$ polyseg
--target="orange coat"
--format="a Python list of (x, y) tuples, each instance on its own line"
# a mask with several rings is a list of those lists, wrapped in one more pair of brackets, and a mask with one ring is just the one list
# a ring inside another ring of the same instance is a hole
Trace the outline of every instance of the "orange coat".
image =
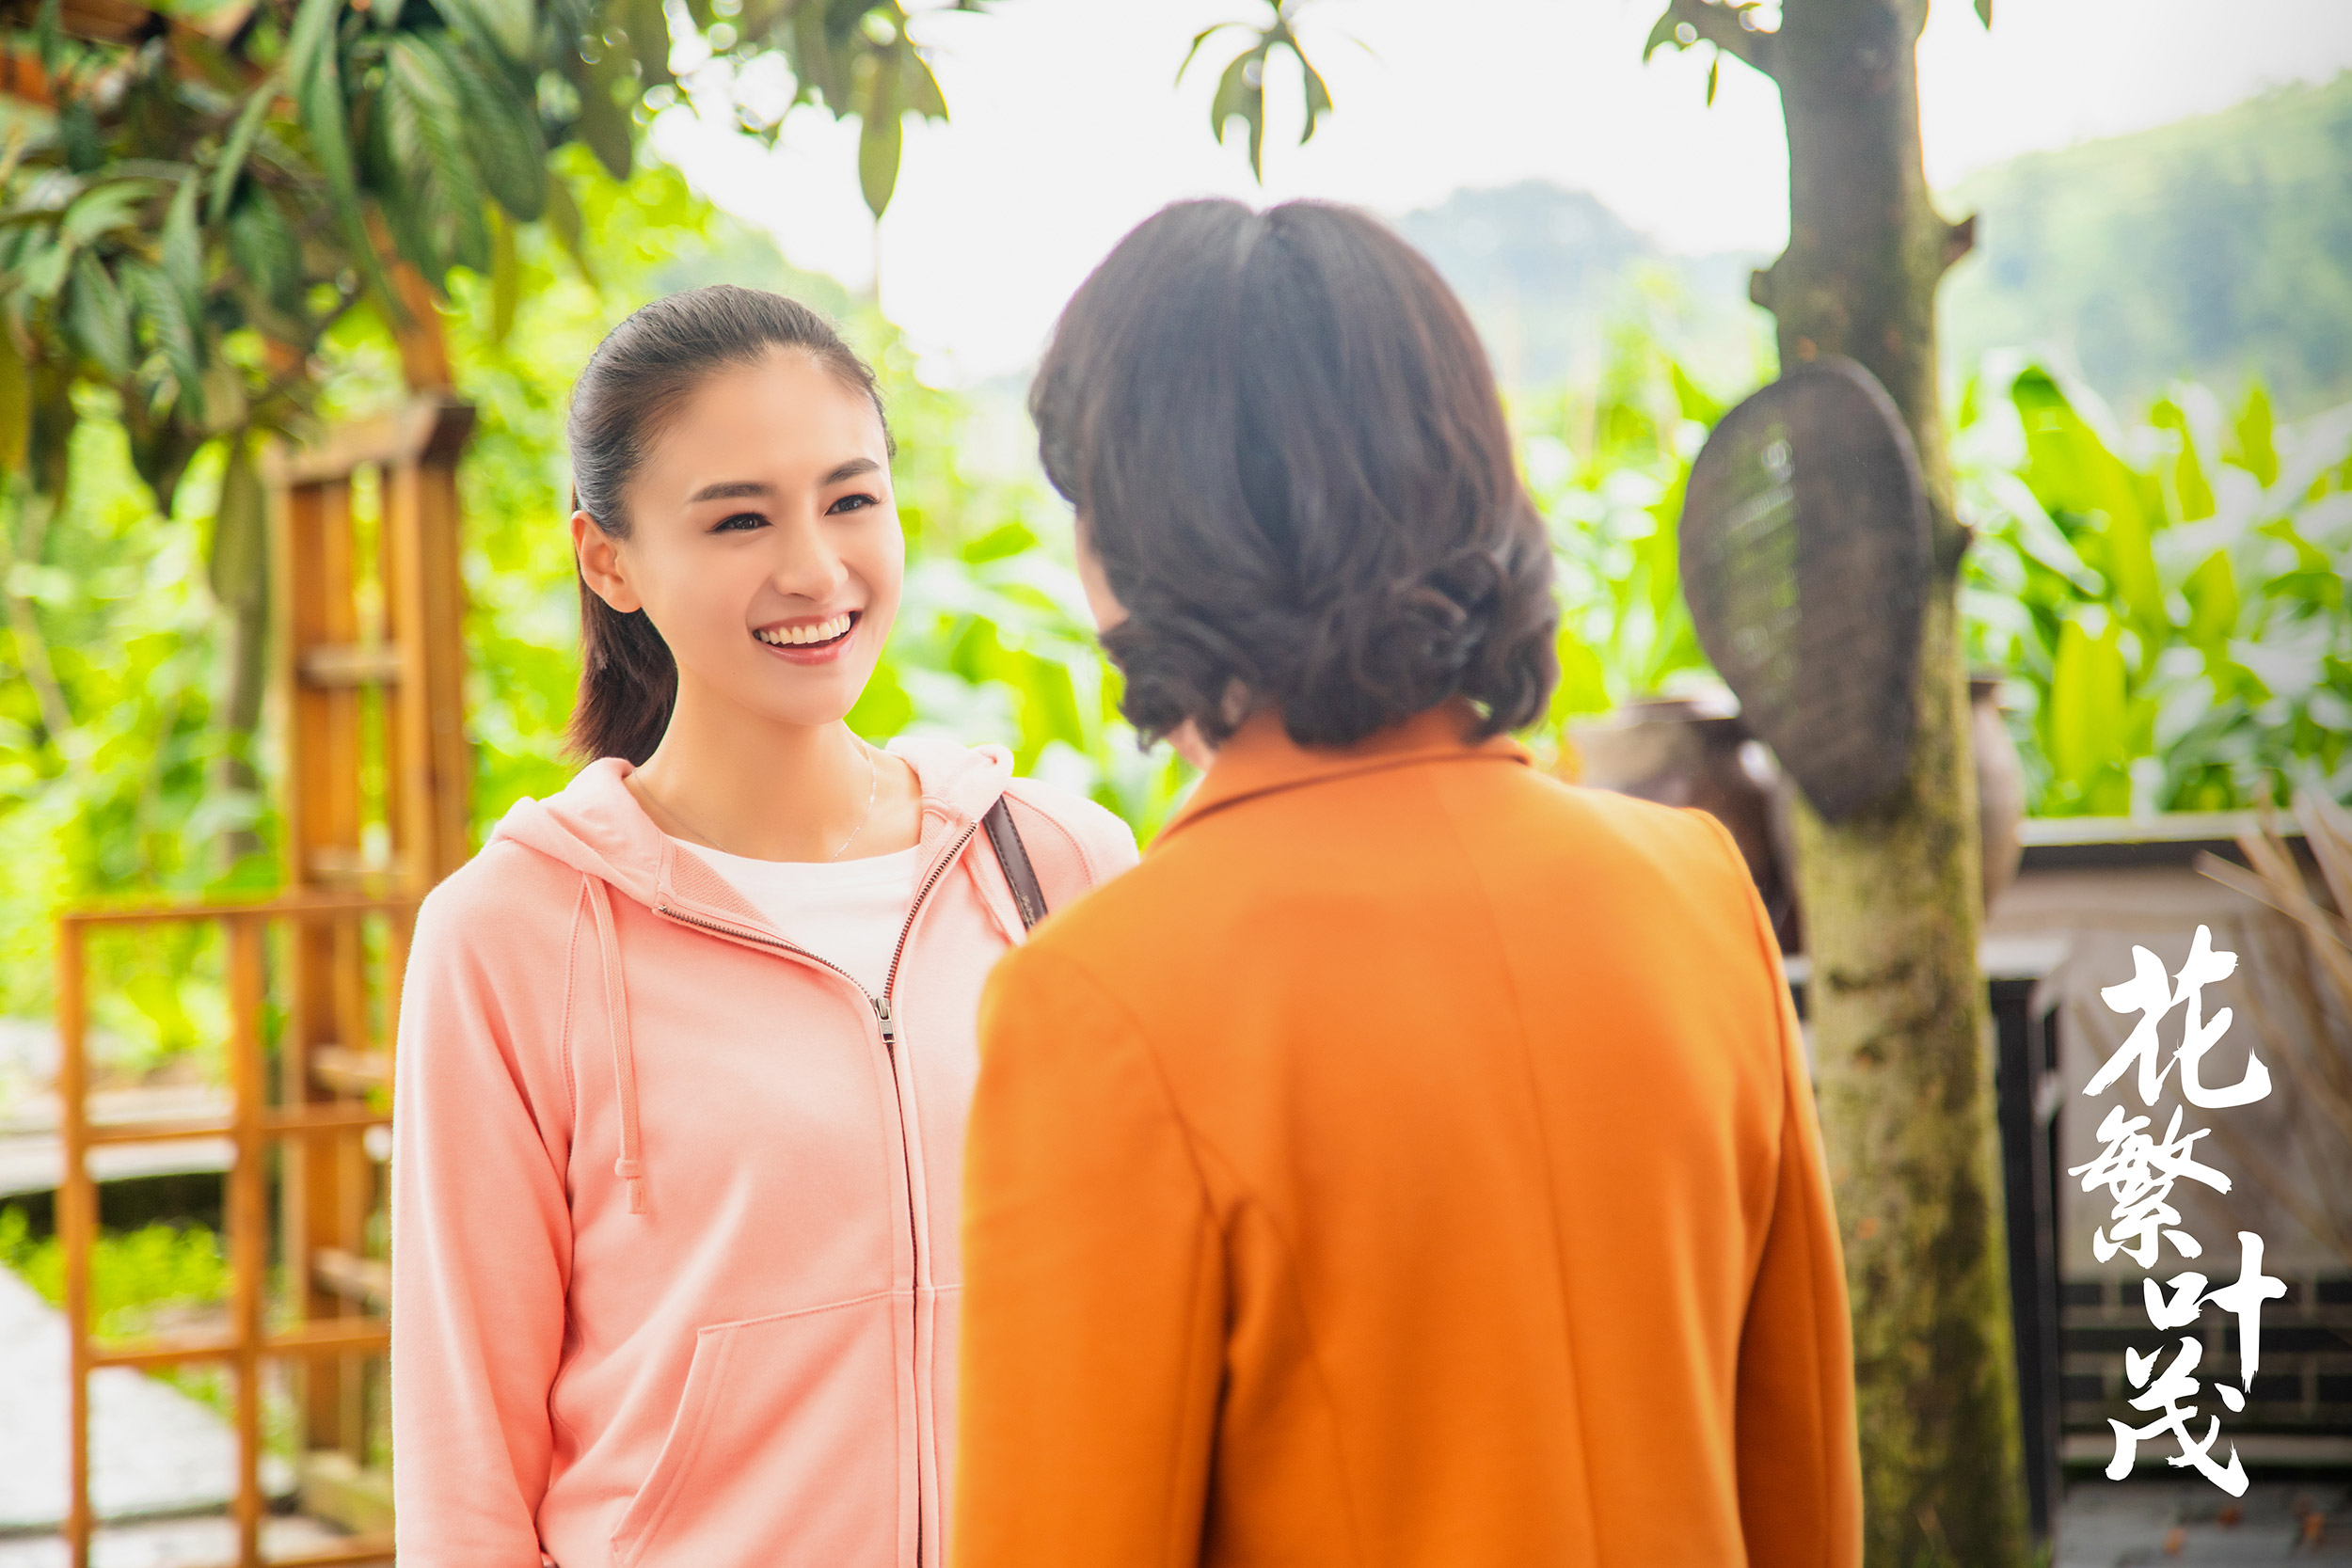
[(1710, 817), (1565, 785), (1538, 772), (1514, 742), (1462, 743), (1460, 709), (1438, 709), (1344, 752), (1299, 749), (1266, 717), (1247, 724), (1139, 866), (1050, 921), (996, 969), (981, 1007), (981, 1071), (968, 1131), (961, 1435), (953, 1568), (1178, 1568), (1194, 1563), (1657, 1568), (1858, 1564), (1860, 1504), (1847, 1301), (1804, 1055), (1768, 925), (1730, 838)]

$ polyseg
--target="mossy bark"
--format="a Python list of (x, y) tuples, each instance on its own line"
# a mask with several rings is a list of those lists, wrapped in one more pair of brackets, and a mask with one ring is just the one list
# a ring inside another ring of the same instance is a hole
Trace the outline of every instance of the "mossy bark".
[(1968, 247), (1969, 231), (1936, 214), (1923, 174), (1914, 61), (1927, 0), (1786, 0), (1780, 29), (1756, 55), (1782, 89), (1791, 161), (1791, 242), (1756, 281), (1756, 297), (1775, 313), (1783, 364), (1841, 354), (1870, 369), (1900, 407), (1918, 451), (1931, 502), (1934, 575), (1924, 619), (1913, 750), (1906, 783), (1883, 803), (1833, 826), (1799, 806), (1800, 873), (1813, 972), (1809, 1001), (1823, 1124), (1853, 1304), (1867, 1561), (1875, 1568), (2007, 1568), (2031, 1561), (2009, 1311), (1989, 1011), (1976, 957), (1980, 923), (1976, 792), (1956, 584), (1965, 536), (1956, 518), (1937, 384), (1933, 297), (1944, 270)]

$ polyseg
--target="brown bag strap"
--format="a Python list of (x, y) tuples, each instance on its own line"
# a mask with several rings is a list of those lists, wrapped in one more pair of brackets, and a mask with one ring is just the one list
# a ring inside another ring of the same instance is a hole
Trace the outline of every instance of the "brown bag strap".
[(1034, 869), (1004, 797), (1000, 797), (983, 816), (982, 823), (1012, 893), (1025, 929), (1034, 927), (1049, 911)]

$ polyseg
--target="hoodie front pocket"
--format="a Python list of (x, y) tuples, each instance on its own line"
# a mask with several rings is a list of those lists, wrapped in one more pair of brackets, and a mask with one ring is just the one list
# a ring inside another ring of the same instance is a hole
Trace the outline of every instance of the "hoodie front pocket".
[(615, 1568), (723, 1568), (729, 1564), (808, 1565), (820, 1568), (896, 1568), (900, 1534), (902, 1466), (892, 1295), (882, 1294), (797, 1313), (708, 1326), (699, 1330), (683, 1396), (654, 1468), (620, 1520), (612, 1542)]

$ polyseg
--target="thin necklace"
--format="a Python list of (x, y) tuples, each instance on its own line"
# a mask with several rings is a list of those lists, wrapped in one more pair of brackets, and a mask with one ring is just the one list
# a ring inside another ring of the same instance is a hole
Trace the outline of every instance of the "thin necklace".
[[(874, 748), (854, 736), (854, 740), (866, 756), (869, 768), (869, 798), (866, 811), (858, 825), (825, 863), (835, 863), (869, 823), (878, 797), (878, 769), (874, 757)], [(672, 805), (664, 803), (660, 809), (722, 853), (733, 854), (718, 844), (716, 839), (689, 820)]]
[(866, 811), (857, 826), (827, 863), (836, 863), (870, 820), (878, 796), (878, 770), (871, 747), (859, 738), (858, 744), (866, 756), (869, 768), (869, 799)]

